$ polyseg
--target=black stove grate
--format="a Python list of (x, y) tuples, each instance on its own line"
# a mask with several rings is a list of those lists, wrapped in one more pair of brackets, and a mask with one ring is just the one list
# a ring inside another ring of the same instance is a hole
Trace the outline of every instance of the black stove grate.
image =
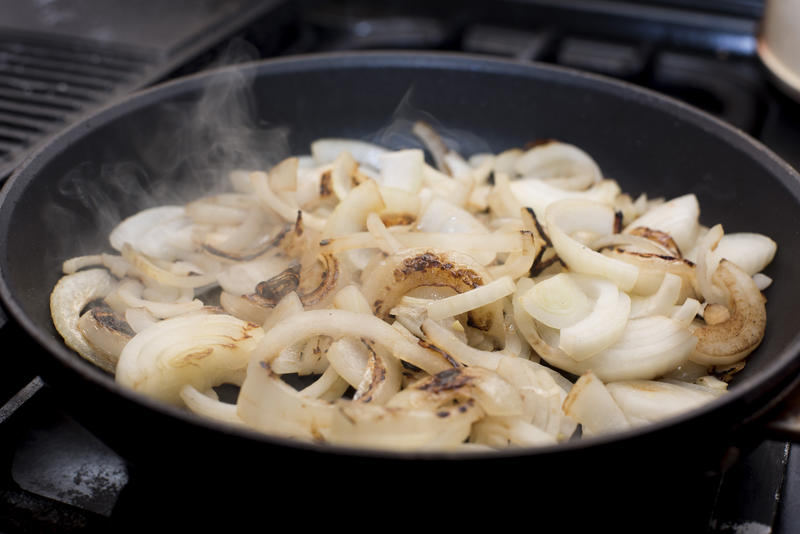
[(31, 148), (80, 116), (109, 101), (117, 95), (124, 94), (143, 86), (150, 78), (150, 74), (158, 63), (156, 58), (148, 55), (116, 51), (104, 45), (67, 41), (60, 39), (41, 40), (5, 34), (0, 36), (0, 176), (6, 176), (19, 164)]

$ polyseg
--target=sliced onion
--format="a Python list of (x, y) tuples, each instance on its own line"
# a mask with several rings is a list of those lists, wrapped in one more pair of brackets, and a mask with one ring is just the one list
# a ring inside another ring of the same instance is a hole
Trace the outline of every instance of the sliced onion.
[(385, 347), (395, 356), (431, 373), (451, 368), (452, 364), (443, 357), (416, 344), (412, 343), (384, 321), (374, 316), (342, 310), (312, 310), (290, 316), (272, 327), (266, 334), (263, 340), (253, 354), (254, 358), (267, 362), (275, 358), (280, 350), (306, 338), (317, 335), (327, 335), (335, 338), (350, 337), (370, 339)]
[(99, 361), (108, 362), (109, 370), (114, 368), (124, 347), (135, 333), (125, 321), (117, 316), (110, 308), (102, 307), (94, 307), (82, 315), (78, 323), (78, 329), (93, 351)]
[(548, 209), (546, 217), (548, 234), (558, 255), (572, 271), (604, 277), (614, 282), (624, 291), (630, 291), (636, 283), (639, 272), (635, 266), (610, 258), (592, 250), (572, 237), (572, 232), (589, 230), (598, 234), (606, 234), (612, 232), (616, 218), (613, 208), (599, 203), (573, 199), (560, 201), (551, 205)]
[(66, 275), (60, 278), (50, 295), (50, 312), (56, 329), (63, 338), (67, 346), (74, 350), (83, 357), (107, 371), (113, 371), (114, 363), (96, 353), (87, 342), (78, 328), (81, 312), (91, 301), (104, 297), (114, 289), (115, 281), (106, 269), (90, 269)]
[(577, 199), (595, 202), (611, 207), (620, 191), (618, 184), (610, 180), (603, 180), (584, 191), (571, 191), (559, 188), (537, 179), (521, 179), (510, 182), (509, 187), (519, 203), (524, 206), (532, 208), (540, 219), (544, 220), (546, 210), (551, 203), (566, 199)]
[(245, 424), (238, 415), (236, 409), (236, 405), (219, 401), (204, 394), (191, 385), (185, 385), (180, 391), (180, 396), (185, 405), (193, 412), (199, 415), (215, 420), (239, 426)]
[(643, 227), (664, 232), (672, 238), (682, 252), (686, 252), (692, 248), (699, 232), (699, 216), (700, 210), (698, 201), (694, 194), (687, 194), (658, 205), (650, 209), (627, 226), (624, 231), (629, 233), (632, 229)]
[(468, 312), (487, 305), (497, 302), (504, 297), (513, 293), (516, 287), (511, 277), (505, 276), (479, 287), (448, 297), (431, 301), (427, 306), (428, 316), (434, 320), (438, 320)]
[(692, 410), (713, 400), (725, 391), (715, 391), (710, 388), (699, 388), (677, 382), (670, 382), (647, 380), (630, 380), (610, 383), (606, 385), (608, 390), (629, 421), (634, 424), (644, 424), (657, 421)]
[(559, 346), (562, 350), (573, 358), (580, 361), (586, 359), (611, 346), (620, 339), (626, 326), (630, 311), (630, 298), (626, 293), (620, 292), (612, 282), (597, 277), (573, 275), (576, 282), (581, 288), (593, 301), (592, 311), (585, 317), (575, 323), (560, 330), (560, 337)]
[(419, 149), (406, 149), (397, 151), (385, 152), (379, 156), (380, 182), (381, 186), (398, 189), (412, 193), (418, 193), (422, 187), (423, 177), (424, 153)]
[(302, 218), (305, 224), (310, 228), (321, 231), (325, 224), (325, 220), (306, 212), (301, 211), (298, 206), (292, 205), (274, 192), (271, 187), (268, 173), (257, 171), (250, 174), (255, 193), (263, 206), (273, 211), (287, 222), (295, 222), (298, 217), (298, 212), (302, 213)]
[(318, 164), (330, 163), (343, 152), (348, 152), (360, 163), (368, 165), (376, 169), (380, 169), (380, 156), (388, 151), (387, 149), (378, 145), (364, 141), (354, 139), (334, 138), (324, 138), (314, 141), (311, 145), (311, 152), (314, 159)]
[(521, 358), (505, 357), (500, 360), (497, 370), (498, 374), (514, 386), (520, 393), (523, 400), (524, 412), (530, 422), (554, 437), (558, 441), (562, 441), (572, 437), (578, 423), (563, 412), (562, 405), (573, 384), (557, 372), (540, 364)]
[(529, 447), (552, 445), (557, 443), (556, 438), (542, 429), (520, 417), (486, 417), (474, 424), (470, 437), (471, 442), (485, 444), (495, 448), (505, 448), (510, 446)]
[(766, 317), (765, 298), (758, 289), (750, 276), (735, 264), (726, 260), (721, 260), (712, 280), (719, 286), (725, 288), (729, 301), (730, 319), (718, 324), (693, 327), (693, 333), (699, 340), (692, 356), (693, 361), (707, 365), (728, 365), (739, 361), (752, 352), (762, 341), (766, 328)]
[(499, 363), (504, 356), (498, 352), (481, 350), (474, 348), (457, 337), (452, 330), (447, 329), (431, 319), (423, 319), (420, 325), (420, 332), (430, 343), (447, 353), (462, 365), (480, 367), (490, 370), (496, 370)]
[(122, 300), (128, 307), (139, 308), (146, 308), (155, 318), (167, 318), (202, 309), (204, 305), (200, 299), (196, 299), (186, 302), (159, 302), (140, 298), (144, 287), (141, 283), (135, 280), (128, 279), (120, 283), (117, 289), (117, 293)]
[(773, 259), (777, 250), (777, 244), (770, 238), (762, 234), (741, 232), (737, 233), (725, 234), (720, 240), (714, 252), (717, 257), (726, 259), (735, 263), (745, 272), (752, 276), (762, 271)]
[[(421, 214), (417, 222), (416, 229), (421, 232), (441, 233), (448, 234), (453, 233), (476, 234), (480, 235), (489, 233), (485, 226), (467, 211), (437, 196), (427, 206)], [(476, 260), (485, 266), (495, 259), (495, 253), (479, 248), (471, 247)], [(481, 239), (481, 244), (486, 240)]]
[(202, 391), (225, 382), (239, 383), (247, 365), (250, 352), (258, 343), (264, 334), (261, 327), (224, 314), (191, 314), (163, 320), (139, 332), (124, 348), (117, 365), (115, 378), (120, 384), (166, 402), (176, 404), (181, 404), (180, 391), (187, 383)]
[(119, 223), (111, 232), (109, 236), (110, 245), (116, 250), (120, 252), (126, 243), (139, 250), (147, 250), (148, 255), (168, 260), (174, 260), (177, 256), (175, 234), (191, 223), (183, 206), (171, 205), (165, 205), (140, 211)]
[(538, 321), (552, 328), (563, 328), (574, 324), (588, 315), (592, 308), (591, 300), (581, 289), (571, 274), (561, 273), (538, 282), (520, 298), (521, 304), (530, 315)]
[(565, 413), (581, 424), (585, 434), (594, 435), (624, 430), (631, 426), (621, 409), (601, 380), (589, 370), (578, 379), (565, 399), (563, 406)]
[(409, 450), (450, 450), (459, 448), (469, 434), (473, 424), (482, 414), (481, 410), (472, 403), (445, 409), (402, 409), (379, 405), (340, 401), (332, 417), (331, 430), (328, 436), (329, 441), (334, 444), (374, 449)]
[(585, 152), (576, 146), (556, 141), (552, 141), (530, 148), (515, 161), (515, 171), (524, 177), (545, 180), (552, 185), (565, 189), (580, 190), (585, 189), (602, 179), (602, 174), (596, 162)]
[(305, 440), (326, 440), (337, 408), (333, 403), (304, 395), (282, 380), (271, 369), (269, 364), (254, 358), (248, 366), (246, 375), (237, 400), (237, 414), (248, 426), (270, 434)]
[(149, 259), (135, 250), (126, 243), (122, 248), (122, 255), (138, 272), (157, 283), (168, 286), (172, 286), (182, 288), (198, 288), (216, 283), (216, 273), (195, 273), (184, 275), (179, 275), (158, 266)]
[[(373, 269), (368, 272), (362, 290), (377, 317), (385, 319), (391, 310), (405, 294), (415, 288), (425, 286), (448, 287), (458, 292), (462, 292), (474, 289), (491, 281), (490, 275), (472, 257), (453, 251), (445, 254), (432, 249), (410, 249), (402, 253), (385, 258)], [(502, 331), (502, 305), (495, 304), (470, 312), (470, 323), (494, 336), (500, 336)]]
[(478, 367), (460, 367), (439, 372), (416, 382), (395, 395), (386, 405), (392, 407), (402, 407), (415, 409), (440, 407), (462, 399), (473, 399), (488, 415), (505, 416), (514, 416), (522, 413), (522, 400), (518, 392), (507, 382), (495, 373)]
[(668, 272), (664, 274), (662, 283), (657, 292), (650, 296), (645, 297), (637, 296), (632, 297), (630, 317), (633, 318), (649, 315), (667, 315), (671, 312), (673, 307), (679, 300), (683, 283), (681, 277)]

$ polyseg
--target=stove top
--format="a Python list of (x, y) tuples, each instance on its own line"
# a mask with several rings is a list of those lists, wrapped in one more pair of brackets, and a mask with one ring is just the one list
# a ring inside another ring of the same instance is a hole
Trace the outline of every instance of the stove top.
[[(556, 64), (595, 72), (645, 86), (697, 106), (761, 140), (794, 167), (800, 169), (800, 105), (772, 86), (754, 52), (762, 2), (756, 0), (694, 1), (529, 0), (482, 2), (376, 2), (341, 0), (291, 2), (201, 1), (160, 2), (36, 1), (20, 7), (19, 3), (1, 0), (0, 9), (0, 177), (5, 177), (27, 154), (57, 129), (115, 98), (158, 81), (216, 65), (233, 42), (246, 43), (252, 59), (318, 51), (384, 49), (448, 50)], [(0, 532), (75, 532), (108, 531), (132, 516), (153, 491), (152, 483), (140, 479), (123, 460), (59, 408), (58, 398), (33, 370), (21, 364), (0, 376)], [(794, 531), (800, 520), (800, 450), (783, 441), (767, 440), (737, 459), (724, 474), (705, 477), (707, 499), (697, 503), (696, 521), (685, 529), (692, 532), (785, 533)]]

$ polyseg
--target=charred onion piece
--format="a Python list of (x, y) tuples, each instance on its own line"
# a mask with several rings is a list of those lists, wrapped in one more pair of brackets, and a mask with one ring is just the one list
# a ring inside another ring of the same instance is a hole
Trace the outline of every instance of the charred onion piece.
[(108, 306), (95, 306), (82, 315), (78, 323), (78, 328), (98, 358), (108, 363), (109, 370), (113, 371), (124, 347), (135, 334), (133, 330), (127, 322), (118, 316)]
[(766, 327), (766, 300), (749, 275), (730, 261), (722, 260), (712, 278), (715, 284), (726, 289), (729, 295), (730, 317), (723, 322), (695, 327), (692, 332), (699, 340), (691, 359), (699, 363), (716, 366), (729, 365), (740, 361), (753, 351), (762, 341)]
[(63, 338), (68, 347), (78, 352), (81, 356), (105, 370), (110, 372), (114, 371), (114, 362), (95, 352), (83, 336), (78, 327), (81, 312), (90, 302), (104, 297), (112, 291), (116, 282), (106, 269), (90, 269), (63, 276), (56, 285), (51, 293), (50, 300), (50, 309), (55, 328)]
[[(471, 257), (456, 251), (438, 251), (434, 249), (411, 249), (386, 258), (370, 273), (363, 286), (363, 292), (376, 316), (382, 319), (388, 319), (390, 310), (396, 306), (402, 297), (412, 289), (425, 286), (448, 287), (460, 294), (490, 282), (492, 278), (485, 269)], [(502, 302), (497, 302), (468, 312), (469, 324), (498, 339), (502, 336), (503, 323)]]
[(270, 303), (272, 307), (277, 304), (285, 295), (297, 289), (300, 281), (300, 263), (293, 263), (290, 267), (269, 280), (261, 282), (256, 286), (256, 294), (266, 303)]

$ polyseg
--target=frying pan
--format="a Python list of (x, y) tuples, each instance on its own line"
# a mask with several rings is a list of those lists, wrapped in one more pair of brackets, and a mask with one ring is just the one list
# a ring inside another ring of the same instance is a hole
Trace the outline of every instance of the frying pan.
[[(125, 98), (63, 132), (31, 157), (4, 186), (0, 211), (0, 293), (21, 349), (4, 353), (5, 365), (14, 365), (14, 358), (30, 358), (69, 412), (143, 472), (155, 473), (161, 487), (196, 475), (235, 483), (278, 478), (285, 495), (306, 490), (324, 474), (327, 486), (362, 485), (383, 490), (397, 480), (415, 481), (413, 496), (442, 495), (446, 488), (469, 488), (471, 494), (505, 503), (532, 498), (532, 493), (509, 492), (496, 484), (533, 478), (557, 492), (582, 490), (597, 500), (598, 481), (625, 476), (636, 483), (717, 468), (729, 447), (763, 440), (761, 418), (793, 387), (800, 362), (800, 287), (800, 177), (770, 151), (740, 131), (679, 102), (627, 84), (557, 67), (449, 53), (368, 52), (301, 56), (253, 63), (185, 78)], [(778, 254), (766, 273), (775, 281), (766, 291), (768, 324), (765, 338), (725, 396), (701, 408), (644, 428), (541, 448), (482, 453), (387, 453), (298, 443), (200, 419), (121, 388), (114, 380), (67, 349), (51, 325), (47, 298), (60, 273), (60, 262), (74, 255), (105, 250), (110, 224), (150, 204), (183, 200), (212, 184), (224, 161), (243, 164), (254, 154), (265, 161), (279, 153), (307, 153), (310, 141), (322, 137), (350, 137), (404, 144), (398, 123), (422, 115), (435, 122), (464, 155), (487, 149), (496, 152), (540, 138), (555, 138), (580, 146), (595, 158), (606, 176), (617, 179), (625, 192), (670, 198), (692, 192), (699, 198), (702, 224), (723, 223), (726, 232), (751, 231), (770, 235), (778, 244)], [(231, 78), (244, 83), (214, 94), (208, 90)], [(238, 120), (247, 133), (241, 143), (231, 141)]]

